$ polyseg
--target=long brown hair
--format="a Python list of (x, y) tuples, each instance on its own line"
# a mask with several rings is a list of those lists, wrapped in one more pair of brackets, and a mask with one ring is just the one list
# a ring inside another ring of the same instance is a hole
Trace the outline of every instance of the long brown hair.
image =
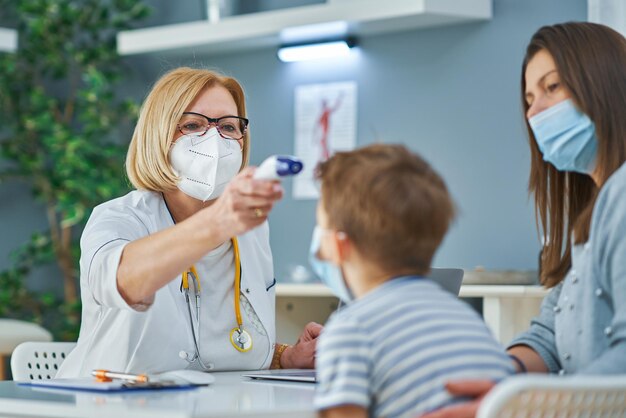
[(528, 63), (540, 50), (546, 50), (553, 58), (562, 83), (569, 92), (573, 101), (595, 124), (598, 147), (595, 173), (600, 180), (597, 186), (589, 176), (573, 172), (562, 172), (543, 160), (530, 127), (526, 120), (531, 152), (531, 167), (529, 179), (529, 192), (534, 195), (536, 216), (541, 225), (544, 240), (541, 261), (540, 282), (550, 288), (560, 283), (571, 266), (571, 245), (570, 238), (573, 232), (575, 244), (588, 241), (593, 207), (599, 190), (604, 183), (626, 160), (626, 39), (619, 33), (603, 25), (583, 22), (570, 22), (541, 28), (533, 36), (527, 48), (521, 73), (522, 101), (525, 115), (529, 107), (525, 99), (525, 74)]

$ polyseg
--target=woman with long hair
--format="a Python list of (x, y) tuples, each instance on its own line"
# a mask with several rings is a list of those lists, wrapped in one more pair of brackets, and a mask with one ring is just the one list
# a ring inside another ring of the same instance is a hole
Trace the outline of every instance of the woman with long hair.
[[(543, 27), (534, 34), (527, 49), (522, 68), (522, 98), (531, 152), (529, 190), (534, 197), (537, 217), (544, 236), (540, 274), (541, 283), (552, 290), (543, 302), (540, 315), (532, 321), (530, 329), (515, 338), (507, 349), (519, 372), (540, 372), (560, 374), (626, 374), (626, 227), (626, 68), (626, 39), (616, 31), (599, 24), (576, 22)], [(481, 381), (450, 382), (447, 389), (454, 394), (481, 397), (493, 386), (493, 382)], [(474, 416), (479, 404), (475, 401), (426, 415), (430, 418)]]

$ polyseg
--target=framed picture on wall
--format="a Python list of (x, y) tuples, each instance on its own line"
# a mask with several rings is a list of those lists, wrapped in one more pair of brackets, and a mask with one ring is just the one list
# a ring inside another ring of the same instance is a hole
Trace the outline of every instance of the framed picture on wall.
[(314, 175), (314, 170), (318, 163), (329, 158), (337, 151), (352, 150), (356, 146), (357, 88), (356, 81), (303, 85), (295, 88), (295, 124), (294, 147), (296, 155), (302, 159), (304, 164), (304, 171), (293, 180), (293, 198), (298, 199), (316, 199), (319, 195), (319, 191), (315, 184)]

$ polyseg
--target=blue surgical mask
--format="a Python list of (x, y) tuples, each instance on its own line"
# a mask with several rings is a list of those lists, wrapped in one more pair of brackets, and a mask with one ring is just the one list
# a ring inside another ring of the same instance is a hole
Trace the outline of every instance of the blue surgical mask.
[(316, 226), (313, 232), (309, 255), (309, 261), (312, 268), (315, 273), (322, 281), (325, 285), (329, 287), (333, 294), (340, 298), (344, 303), (350, 302), (353, 298), (352, 294), (347, 286), (341, 270), (339, 267), (329, 262), (319, 259), (317, 255), (319, 251), (321, 243), (321, 237), (324, 230), (316, 225)]
[(587, 174), (591, 174), (595, 169), (595, 162), (597, 154), (597, 140), (594, 123), (576, 107), (571, 99), (567, 99), (555, 105), (530, 118), (529, 122), (539, 148), (543, 155), (544, 160), (552, 164), (560, 171), (572, 171)]

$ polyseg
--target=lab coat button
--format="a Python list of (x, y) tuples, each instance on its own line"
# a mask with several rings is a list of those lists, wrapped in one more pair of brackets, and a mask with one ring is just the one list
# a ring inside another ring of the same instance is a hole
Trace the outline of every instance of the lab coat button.
[(555, 306), (553, 309), (554, 312), (558, 314), (561, 310), (562, 309), (558, 306)]
[(558, 374), (561, 376), (565, 375), (565, 371), (566, 370), (562, 369), (560, 370), (559, 370)]
[(598, 297), (601, 297), (603, 294), (603, 290), (601, 288), (597, 288), (595, 291), (595, 295)]
[(604, 332), (607, 337), (610, 337), (613, 333), (612, 327), (609, 326), (604, 329)]
[(571, 354), (569, 353), (565, 353), (564, 355), (564, 359), (568, 361), (571, 359)]
[(569, 306), (570, 310), (574, 310), (574, 304), (570, 304)]
[(577, 284), (579, 280), (577, 276), (573, 276), (572, 281), (573, 284)]
[(248, 288), (246, 288), (245, 291), (248, 295), (250, 293), (250, 289)]

